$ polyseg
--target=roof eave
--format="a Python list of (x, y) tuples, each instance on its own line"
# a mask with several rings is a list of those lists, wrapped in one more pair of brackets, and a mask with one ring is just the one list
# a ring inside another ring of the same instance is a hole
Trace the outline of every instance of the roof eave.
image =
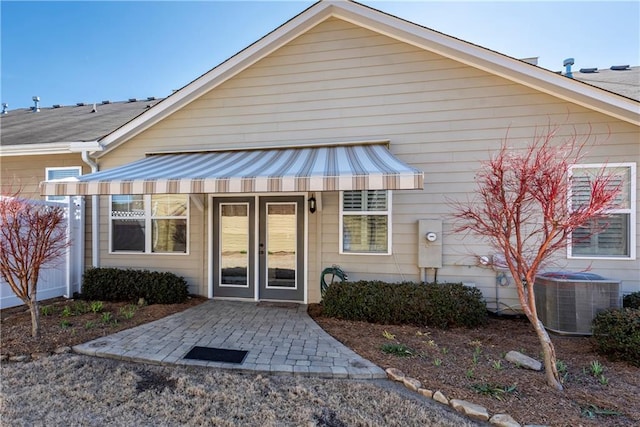
[(418, 47), (532, 88), (634, 124), (640, 126), (640, 102), (631, 99), (576, 80), (572, 80), (548, 70), (430, 29), (371, 8), (351, 2), (345, 2), (333, 13), (336, 17)]
[(203, 95), (305, 32), (332, 16), (332, 12), (335, 7), (333, 1), (320, 1), (307, 9), (270, 33), (174, 93), (147, 111), (99, 140), (106, 150), (96, 156), (99, 157), (152, 126), (177, 110)]
[(0, 157), (17, 156), (42, 155), (61, 154), (67, 154), (71, 153), (68, 142), (55, 142), (53, 143), (23, 144), (9, 145), (0, 146)]
[(72, 141), (70, 142), (56, 142), (48, 143), (26, 144), (4, 145), (0, 147), (0, 157), (17, 156), (44, 155), (66, 154), (88, 152), (98, 152), (104, 149), (98, 141)]
[(316, 3), (272, 32), (182, 88), (144, 113), (99, 140), (106, 149), (96, 157), (103, 155), (219, 85), (308, 30), (331, 17), (336, 17), (379, 33), (502, 77), (512, 81), (630, 123), (640, 126), (640, 103), (630, 99), (565, 77), (550, 71), (407, 21), (355, 2), (335, 0), (329, 0)]

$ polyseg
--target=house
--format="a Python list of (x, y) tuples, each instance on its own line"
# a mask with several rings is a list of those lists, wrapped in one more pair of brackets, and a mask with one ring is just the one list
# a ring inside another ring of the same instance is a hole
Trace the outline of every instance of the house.
[(92, 218), (92, 264), (107, 267), (144, 268), (173, 272), (187, 278), (191, 292), (214, 298), (316, 302), (320, 299), (320, 275), (324, 268), (339, 263), (351, 280), (372, 279), (391, 281), (459, 281), (479, 287), (493, 310), (519, 309), (516, 291), (503, 274), (479, 262), (494, 255), (484, 242), (453, 232), (451, 200), (465, 200), (475, 192), (474, 173), (493, 150), (498, 149), (508, 132), (510, 143), (522, 147), (551, 122), (561, 124), (563, 135), (586, 132), (593, 145), (582, 169), (606, 164), (624, 179), (623, 208), (611, 213), (619, 227), (607, 231), (606, 237), (575, 245), (554, 261), (554, 270), (590, 270), (622, 281), (624, 292), (640, 289), (640, 266), (638, 262), (638, 190), (636, 169), (640, 154), (640, 102), (429, 29), (354, 2), (320, 1), (223, 63), (93, 143), (100, 147), (80, 149), (97, 171), (71, 181), (43, 182), (40, 189), (46, 196), (89, 195), (99, 199), (99, 210)]
[(607, 69), (589, 68), (581, 68), (577, 71), (572, 72), (572, 78), (633, 99), (640, 102), (640, 66), (618, 65), (614, 65)]
[[(96, 141), (108, 134), (148, 109), (160, 101), (152, 97), (142, 100), (131, 99), (124, 102), (103, 101), (99, 104), (88, 104), (80, 102), (72, 106), (66, 106), (55, 104), (51, 107), (43, 107), (34, 99), (34, 106), (30, 108), (4, 111), (0, 116), (0, 157), (2, 161), (0, 165), (1, 180), (4, 185), (13, 185), (21, 188), (24, 193), (35, 199), (40, 199), (39, 181), (61, 179), (83, 175), (91, 172), (91, 167), (82, 158), (82, 153), (99, 150), (100, 146)], [(48, 199), (57, 199), (54, 195)]]
[[(66, 196), (40, 196), (39, 183), (43, 180), (56, 180), (72, 178), (98, 170), (87, 153), (101, 149), (98, 140), (126, 123), (150, 108), (161, 100), (154, 97), (138, 100), (133, 98), (122, 102), (103, 101), (98, 104), (79, 102), (75, 105), (67, 106), (56, 104), (50, 107), (41, 106), (39, 97), (33, 97), (34, 105), (30, 108), (3, 111), (0, 115), (0, 180), (3, 192), (12, 192), (20, 190), (22, 195), (35, 200), (44, 199), (48, 201), (64, 201)], [(84, 252), (86, 246), (87, 260), (80, 266), (75, 267), (82, 272), (85, 264), (91, 265), (91, 253), (95, 252), (92, 265), (98, 265), (97, 252), (91, 250), (92, 245), (99, 247), (89, 219), (86, 224), (82, 223), (82, 230), (86, 230), (84, 241), (74, 243), (75, 249)], [(79, 209), (88, 212), (86, 218), (93, 216), (93, 222), (97, 222), (97, 211), (92, 208), (98, 204), (97, 195)]]

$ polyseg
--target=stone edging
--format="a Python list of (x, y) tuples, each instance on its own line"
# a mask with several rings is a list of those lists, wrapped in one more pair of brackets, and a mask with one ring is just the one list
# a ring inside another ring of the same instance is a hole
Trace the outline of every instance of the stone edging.
[(445, 405), (449, 406), (458, 412), (472, 419), (486, 422), (487, 421), (491, 424), (500, 427), (521, 427), (521, 424), (517, 422), (508, 414), (503, 413), (490, 416), (486, 408), (468, 401), (448, 398), (440, 391), (433, 391), (422, 387), (421, 382), (416, 379), (408, 377), (401, 371), (395, 368), (387, 368), (386, 371), (388, 378), (394, 381), (403, 383), (405, 387), (425, 397)]
[(27, 362), (36, 360), (44, 358), (50, 356), (54, 354), (60, 354), (71, 353), (72, 351), (71, 347), (65, 346), (57, 348), (52, 352), (41, 352), (29, 354), (17, 355), (9, 356), (5, 354), (0, 355), (0, 361), (5, 362), (5, 361), (12, 362)]

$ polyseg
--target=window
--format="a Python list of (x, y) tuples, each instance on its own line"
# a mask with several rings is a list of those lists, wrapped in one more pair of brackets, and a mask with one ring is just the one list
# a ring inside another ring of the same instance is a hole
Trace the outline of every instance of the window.
[(345, 191), (341, 193), (340, 206), (340, 253), (369, 254), (391, 254), (391, 192), (384, 190), (360, 190), (358, 191)]
[[(45, 169), (45, 181), (53, 181), (62, 180), (82, 175), (82, 168), (78, 166), (71, 167), (50, 167)], [(46, 201), (65, 201), (68, 199), (67, 196), (46, 196)]]
[(187, 253), (188, 219), (188, 195), (117, 195), (111, 196), (111, 211), (110, 215), (111, 231), (111, 252), (169, 253)]
[(621, 163), (604, 165), (593, 164), (573, 166), (571, 170), (572, 181), (571, 196), (571, 206), (576, 207), (589, 202), (591, 187), (591, 180), (600, 173), (605, 165), (605, 174), (609, 174), (613, 177), (611, 185), (621, 186), (621, 191), (618, 196), (615, 208), (607, 211), (605, 217), (590, 221), (574, 231), (571, 237), (571, 242), (569, 246), (569, 257), (576, 258), (612, 258), (635, 259), (635, 203), (636, 167), (635, 163)]

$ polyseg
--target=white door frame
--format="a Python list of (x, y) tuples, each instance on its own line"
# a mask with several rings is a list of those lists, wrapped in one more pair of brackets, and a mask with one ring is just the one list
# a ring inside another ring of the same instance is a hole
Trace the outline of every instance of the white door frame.
[[(213, 213), (213, 198), (251, 197), (255, 198), (256, 209), (258, 209), (259, 197), (264, 196), (304, 196), (305, 200), (303, 211), (304, 211), (303, 244), (304, 252), (303, 256), (304, 286), (304, 291), (303, 304), (308, 304), (308, 291), (310, 280), (308, 272), (309, 257), (308, 224), (309, 214), (307, 202), (309, 195), (307, 192), (270, 192), (266, 193), (215, 193), (207, 194), (207, 206), (206, 210), (207, 230), (207, 242), (206, 246), (207, 254), (207, 278), (208, 299), (216, 298), (213, 293), (213, 263), (214, 259), (213, 242), (214, 236)], [(255, 285), (256, 283), (253, 301), (259, 301), (259, 280), (258, 257), (255, 257), (253, 270)], [(254, 222), (255, 220), (254, 228), (256, 235), (259, 231), (259, 215), (255, 215)], [(257, 252), (257, 246), (251, 249)], [(255, 245), (259, 244), (256, 237)]]

